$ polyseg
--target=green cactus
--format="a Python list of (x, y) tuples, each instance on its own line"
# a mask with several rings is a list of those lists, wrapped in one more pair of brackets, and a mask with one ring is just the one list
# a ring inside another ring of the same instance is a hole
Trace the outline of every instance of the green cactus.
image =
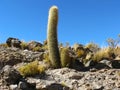
[(52, 67), (57, 68), (61, 67), (60, 66), (60, 58), (58, 44), (57, 35), (57, 31), (58, 17), (58, 8), (56, 6), (52, 6), (49, 11), (48, 23), (47, 32), (47, 37), (48, 45), (49, 55), (50, 61), (52, 65)]
[(60, 57), (61, 55), (61, 67), (70, 67), (72, 63), (71, 57), (70, 57), (69, 53), (69, 49), (65, 47), (63, 48), (61, 48)]

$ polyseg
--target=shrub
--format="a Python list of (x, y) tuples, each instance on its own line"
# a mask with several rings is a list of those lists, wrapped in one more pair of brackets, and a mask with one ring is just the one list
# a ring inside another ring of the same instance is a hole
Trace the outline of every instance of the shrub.
[(76, 51), (79, 49), (84, 49), (84, 46), (82, 44), (76, 43), (73, 45), (73, 50)]
[(79, 58), (83, 57), (85, 53), (84, 50), (80, 49), (79, 48), (76, 52), (77, 57)]
[(92, 42), (88, 43), (85, 47), (89, 49), (94, 52), (97, 52), (99, 49), (100, 51), (100, 49), (99, 45), (96, 44)]
[(106, 40), (109, 46), (109, 47), (114, 48), (117, 46), (118, 46), (118, 45), (120, 42), (120, 34), (119, 34), (117, 39), (109, 38)]
[(114, 50), (115, 56), (120, 56), (120, 47), (116, 47)]
[(98, 61), (98, 62), (103, 59), (113, 59), (114, 58), (113, 54), (114, 56), (114, 50), (112, 48), (108, 47), (107, 48), (103, 48), (95, 53), (94, 52), (93, 60)]
[(43, 49), (39, 46), (35, 47), (31, 50), (36, 51), (41, 51)]
[(43, 45), (41, 48), (44, 50), (48, 50), (48, 45)]
[(45, 71), (45, 67), (40, 65), (38, 65), (38, 61), (34, 61), (21, 67), (19, 69), (20, 74), (25, 77), (28, 76), (30, 76), (43, 73)]
[(41, 65), (38, 65), (38, 69), (37, 67), (39, 73), (44, 73), (45, 71), (45, 67)]
[(7, 48), (9, 46), (5, 43), (1, 44), (0, 43), (0, 47), (4, 47)]
[(51, 65), (51, 63), (49, 57), (49, 53), (44, 53), (43, 56), (43, 60), (47, 65), (48, 69)]
[(24, 42), (21, 42), (20, 47), (21, 45), (21, 49), (22, 49), (25, 50), (23, 49), (28, 49), (28, 44)]

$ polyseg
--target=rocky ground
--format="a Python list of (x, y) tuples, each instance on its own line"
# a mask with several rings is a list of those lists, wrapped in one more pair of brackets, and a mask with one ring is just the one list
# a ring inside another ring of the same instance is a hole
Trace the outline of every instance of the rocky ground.
[(68, 68), (52, 69), (50, 68), (45, 71), (45, 73), (41, 74), (36, 74), (38, 75), (24, 77), (18, 72), (18, 68), (25, 64), (35, 60), (37, 59), (40, 62), (38, 63), (42, 63), (43, 55), (46, 51), (35, 52), (26, 49), (24, 50), (18, 48), (12, 47), (8, 47), (6, 48), (2, 46), (1, 48), (0, 46), (0, 90), (120, 90), (120, 61), (118, 60), (111, 61), (107, 60), (102, 60), (101, 62), (94, 64), (90, 61), (84, 66), (82, 66), (79, 64), (77, 69)]

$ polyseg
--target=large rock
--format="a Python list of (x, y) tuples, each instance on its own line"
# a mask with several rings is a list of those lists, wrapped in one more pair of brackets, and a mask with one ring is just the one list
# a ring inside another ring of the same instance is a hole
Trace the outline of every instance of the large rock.
[(24, 81), (25, 82), (21, 81), (20, 81), (17, 88), (19, 88), (16, 90), (35, 90), (35, 85), (32, 85)]
[(6, 65), (14, 65), (21, 62), (23, 60), (24, 56), (20, 53), (18, 49), (13, 49), (3, 48), (5, 49), (0, 49), (0, 69)]
[(25, 62), (30, 62), (35, 60), (42, 61), (43, 60), (43, 56), (44, 52), (34, 52), (27, 50), (22, 51), (20, 52), (24, 58), (21, 60)]
[(85, 62), (85, 67), (93, 67), (98, 64), (98, 63), (92, 60), (89, 60), (86, 64)]
[(32, 50), (37, 47), (42, 47), (42, 44), (38, 42), (34, 41), (32, 41), (28, 43), (28, 49), (31, 50)]
[(6, 40), (7, 45), (10, 47), (11, 47), (21, 48), (21, 44), (20, 46), (21, 42), (19, 39), (10, 37)]
[(19, 81), (22, 77), (18, 71), (11, 66), (7, 65), (4, 67), (3, 68), (1, 72), (1, 77), (2, 77), (4, 82), (8, 85), (13, 84), (18, 84)]
[(113, 68), (115, 68), (120, 69), (120, 60), (113, 60), (111, 61), (112, 67)]

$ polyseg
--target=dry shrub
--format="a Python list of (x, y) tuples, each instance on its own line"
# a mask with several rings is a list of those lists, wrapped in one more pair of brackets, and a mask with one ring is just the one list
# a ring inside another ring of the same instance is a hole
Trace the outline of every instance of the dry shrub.
[(49, 57), (49, 53), (47, 52), (43, 54), (43, 61), (47, 66), (46, 65), (47, 68), (51, 67), (51, 63)]
[(8, 48), (7, 47), (9, 46), (5, 43), (1, 44), (0, 43), (0, 47)]
[(25, 42), (21, 42), (20, 47), (21, 45), (21, 49), (24, 49), (22, 50), (27, 49), (28, 49), (28, 44)]
[(85, 46), (85, 47), (90, 49), (91, 51), (96, 52), (99, 50), (100, 50), (99, 44), (98, 46), (96, 43), (91, 42), (89, 43)]
[(115, 56), (120, 56), (120, 46), (119, 46), (114, 49)]
[(41, 65), (39, 65), (38, 61), (34, 61), (32, 62), (27, 64), (19, 68), (19, 71), (22, 76), (27, 77), (25, 76), (30, 76), (43, 73), (45, 71), (45, 67)]
[(78, 49), (76, 52), (76, 56), (79, 58), (83, 57), (85, 55), (85, 51), (81, 49)]
[(94, 54), (93, 59), (94, 61), (98, 61), (98, 62), (103, 59), (113, 59), (113, 56), (114, 52), (113, 48), (107, 47), (108, 48), (103, 48), (95, 53)]
[(41, 51), (43, 49), (39, 46), (35, 47), (31, 50), (36, 51)]

